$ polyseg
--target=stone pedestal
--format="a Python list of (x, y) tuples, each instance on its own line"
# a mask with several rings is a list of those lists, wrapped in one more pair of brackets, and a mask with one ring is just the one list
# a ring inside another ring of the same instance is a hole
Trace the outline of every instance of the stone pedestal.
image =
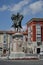
[(15, 33), (12, 37), (13, 37), (12, 48), (11, 54), (14, 54), (14, 57), (18, 56), (17, 57), (25, 56), (25, 52), (24, 54), (22, 46), (23, 44), (23, 34), (19, 33)]

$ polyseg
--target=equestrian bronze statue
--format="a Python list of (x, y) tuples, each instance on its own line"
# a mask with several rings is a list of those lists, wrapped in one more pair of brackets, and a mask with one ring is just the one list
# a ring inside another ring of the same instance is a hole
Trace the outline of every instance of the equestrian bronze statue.
[(16, 30), (18, 33), (18, 30), (22, 28), (21, 24), (23, 17), (23, 15), (20, 15), (18, 12), (17, 15), (13, 14), (11, 18), (13, 22), (12, 28), (13, 26)]

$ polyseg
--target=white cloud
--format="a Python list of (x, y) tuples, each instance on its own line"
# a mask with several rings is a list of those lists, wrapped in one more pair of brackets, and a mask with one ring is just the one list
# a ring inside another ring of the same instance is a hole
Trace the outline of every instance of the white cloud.
[[(17, 3), (12, 6), (10, 4), (9, 6), (3, 5), (4, 6), (0, 7), (0, 11), (4, 11), (7, 10), (11, 12), (15, 12), (15, 13), (19, 12), (24, 15), (30, 14), (32, 14), (30, 13), (35, 14), (39, 12), (43, 12), (43, 0), (36, 1), (32, 3), (31, 0), (21, 0), (21, 1)], [(30, 4), (30, 2), (31, 2), (31, 3)]]
[(37, 2), (30, 4), (30, 6), (29, 7), (32, 12), (32, 13), (36, 13), (42, 11), (43, 11), (43, 1), (37, 1)]
[(30, 1), (31, 0), (22, 0), (20, 1), (12, 6), (13, 5), (6, 6), (8, 5), (2, 5), (2, 7), (0, 7), (0, 11), (3, 11), (8, 10), (12, 12), (16, 12), (16, 13), (21, 11), (23, 7), (24, 8)]
[(0, 11), (4, 11), (8, 9), (9, 8), (5, 5), (2, 5), (4, 6), (0, 7)]
[(21, 12), (21, 14), (25, 15), (29, 13), (30, 9), (29, 11), (29, 6), (26, 6)]
[(39, 12), (43, 12), (43, 1), (41, 0), (42, 1), (37, 1), (33, 3), (32, 2), (29, 6), (29, 4), (23, 9), (21, 13), (25, 15), (33, 13), (31, 14), (35, 14)]
[(10, 11), (12, 11), (16, 12), (21, 11), (24, 6), (28, 4), (30, 0), (23, 0), (18, 3), (9, 8)]

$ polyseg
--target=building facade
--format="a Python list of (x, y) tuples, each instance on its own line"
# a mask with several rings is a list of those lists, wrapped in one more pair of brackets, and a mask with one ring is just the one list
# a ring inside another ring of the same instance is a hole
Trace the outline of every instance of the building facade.
[(32, 19), (28, 22), (27, 23), (28, 35), (28, 42), (29, 46), (28, 47), (30, 46), (31, 49), (32, 47), (33, 53), (40, 53), (40, 51), (43, 51), (43, 18), (34, 18)]
[[(10, 54), (10, 52), (15, 50), (15, 45), (17, 45), (17, 43), (19, 43), (19, 42), (21, 43), (22, 42), (26, 43), (26, 38), (28, 34), (27, 34), (27, 32), (21, 32), (20, 34), (23, 34), (23, 39), (24, 41), (22, 41), (20, 42), (20, 40), (17, 40), (13, 38), (13, 35), (15, 35), (15, 33), (18, 33), (13, 31), (0, 31), (0, 55), (7, 55)], [(20, 50), (20, 48), (15, 51), (17, 51)], [(15, 44), (16, 41), (17, 43)], [(18, 42), (17, 41), (18, 41)], [(13, 49), (13, 50), (12, 50)]]

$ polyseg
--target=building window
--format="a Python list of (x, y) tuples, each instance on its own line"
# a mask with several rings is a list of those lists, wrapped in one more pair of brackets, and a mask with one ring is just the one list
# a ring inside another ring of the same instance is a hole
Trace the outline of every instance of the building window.
[(37, 54), (41, 53), (40, 52), (40, 48), (37, 48)]
[(4, 37), (4, 43), (7, 43), (7, 34), (5, 32)]
[(37, 41), (41, 41), (41, 37), (37, 37)]
[(3, 42), (6, 43), (6, 41)]
[(24, 52), (24, 46), (22, 51)]
[(36, 24), (36, 29), (40, 29), (41, 27), (41, 25), (40, 24)]
[(41, 41), (41, 25), (40, 24), (36, 24), (36, 40), (38, 45), (40, 45)]
[(40, 24), (36, 24), (36, 34), (41, 34), (41, 25)]
[(37, 34), (36, 37), (41, 37), (41, 35), (39, 34)]
[(37, 45), (40, 46), (41, 44), (41, 42), (37, 42)]
[(2, 47), (0, 47), (0, 51), (2, 51)]
[(41, 25), (38, 23), (37, 25), (36, 23), (36, 28), (40, 29)]

